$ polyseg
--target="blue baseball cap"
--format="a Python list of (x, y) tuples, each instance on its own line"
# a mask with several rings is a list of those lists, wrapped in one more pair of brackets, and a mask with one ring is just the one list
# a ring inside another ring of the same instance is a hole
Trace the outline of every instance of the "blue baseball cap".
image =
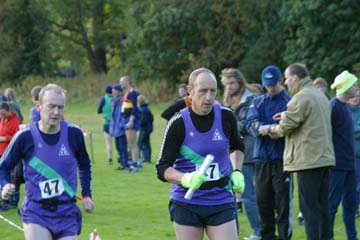
[(121, 91), (123, 90), (120, 84), (115, 84), (113, 87), (114, 90)]
[(270, 65), (263, 69), (261, 77), (263, 86), (275, 86), (281, 78), (281, 71), (279, 67), (272, 65)]
[(111, 94), (112, 92), (112, 86), (108, 85), (106, 85), (104, 89), (105, 91), (105, 93)]

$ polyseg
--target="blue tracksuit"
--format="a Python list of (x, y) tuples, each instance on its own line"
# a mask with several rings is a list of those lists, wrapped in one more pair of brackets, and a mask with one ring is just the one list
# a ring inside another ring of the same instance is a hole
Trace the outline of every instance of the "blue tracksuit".
[(272, 119), (273, 115), (277, 113), (282, 112), (286, 109), (287, 104), (290, 100), (291, 97), (283, 90), (280, 93), (274, 96), (268, 93), (260, 96), (254, 99), (253, 104), (251, 105), (247, 115), (246, 128), (250, 135), (257, 137), (255, 142), (254, 151), (254, 158), (255, 162), (269, 162), (283, 159), (284, 141), (284, 137), (277, 140), (273, 140), (267, 136), (262, 137), (258, 135), (258, 130), (260, 126), (264, 125), (273, 124), (277, 124), (278, 122)]
[(254, 168), (255, 191), (261, 222), (261, 239), (275, 239), (275, 225), (277, 225), (279, 238), (285, 240), (290, 239), (292, 230), (291, 225), (291, 200), (292, 202), (291, 191), (292, 179), (290, 174), (283, 172), (283, 164), (284, 138), (274, 140), (267, 136), (261, 136), (257, 134), (260, 126), (278, 123), (272, 118), (275, 114), (286, 110), (287, 104), (290, 100), (290, 96), (283, 90), (278, 95), (265, 94), (254, 99), (253, 103), (250, 107), (247, 115), (246, 126), (247, 131), (256, 138), (254, 149), (254, 159), (255, 163)]

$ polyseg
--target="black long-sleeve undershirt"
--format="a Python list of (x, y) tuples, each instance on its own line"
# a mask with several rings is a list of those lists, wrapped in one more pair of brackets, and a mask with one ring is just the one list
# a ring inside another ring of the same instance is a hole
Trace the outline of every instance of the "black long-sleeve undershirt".
[[(167, 181), (164, 178), (164, 173), (167, 168), (172, 167), (174, 162), (179, 155), (180, 149), (185, 137), (185, 125), (180, 113), (178, 113), (171, 118), (166, 128), (157, 164), (156, 165), (157, 174), (159, 179), (163, 181)], [(244, 152), (244, 145), (238, 133), (236, 119), (233, 113), (230, 109), (222, 107), (221, 112), (223, 132), (229, 140), (229, 147), (230, 151), (239, 150)], [(190, 116), (196, 129), (200, 132), (206, 132), (210, 130), (213, 125), (214, 117), (214, 109), (208, 115), (202, 116), (198, 115), (192, 111), (191, 107), (189, 107), (190, 112)]]
[(161, 117), (169, 121), (174, 115), (182, 109), (186, 107), (186, 102), (184, 98), (179, 98), (169, 106), (161, 113)]

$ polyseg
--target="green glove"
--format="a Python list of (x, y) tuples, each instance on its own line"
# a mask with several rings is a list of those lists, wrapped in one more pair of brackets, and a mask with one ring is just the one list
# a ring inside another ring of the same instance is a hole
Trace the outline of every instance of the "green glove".
[(233, 171), (230, 176), (231, 179), (233, 184), (233, 188), (234, 192), (239, 193), (243, 193), (245, 189), (245, 184), (244, 177), (242, 173), (243, 172), (237, 171)]
[(195, 171), (190, 173), (185, 173), (182, 178), (181, 181), (181, 185), (185, 188), (198, 189), (201, 185), (206, 179), (207, 178), (203, 175)]

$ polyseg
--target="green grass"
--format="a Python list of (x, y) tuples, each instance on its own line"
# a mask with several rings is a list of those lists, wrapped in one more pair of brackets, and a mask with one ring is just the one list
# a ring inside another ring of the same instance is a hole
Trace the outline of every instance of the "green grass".
[[(115, 170), (116, 165), (110, 166), (106, 165), (105, 145), (102, 133), (102, 125), (101, 116), (96, 114), (96, 101), (87, 101), (83, 102), (69, 103), (65, 111), (65, 118), (69, 121), (79, 125), (84, 129), (92, 132), (94, 149), (93, 178), (93, 199), (96, 206), (93, 214), (83, 213), (83, 229), (79, 239), (88, 240), (90, 232), (96, 227), (103, 240), (116, 240), (120, 239), (131, 240), (151, 240), (176, 239), (169, 217), (167, 207), (170, 184), (162, 183), (156, 178), (154, 167), (160, 147), (166, 121), (160, 118), (160, 112), (167, 104), (159, 104), (151, 106), (155, 119), (154, 131), (151, 137), (152, 141), (153, 155), (151, 164), (145, 164), (140, 173), (130, 174)], [(11, 240), (24, 239), (22, 232), (0, 220), (0, 240)], [(298, 210), (297, 194), (295, 190), (294, 195), (294, 218), (293, 239), (305, 240), (304, 227), (297, 225), (296, 217)], [(240, 239), (251, 234), (250, 228), (244, 213), (239, 213)], [(335, 227), (335, 236), (337, 240), (346, 239), (341, 216), (339, 211)], [(21, 221), (14, 209), (0, 214), (20, 225)], [(22, 105), (23, 113), (28, 120), (30, 105)], [(114, 147), (114, 157), (116, 157), (116, 151)], [(85, 137), (88, 144), (89, 138)], [(359, 218), (356, 225), (359, 226)], [(88, 150), (90, 155), (89, 143)]]

